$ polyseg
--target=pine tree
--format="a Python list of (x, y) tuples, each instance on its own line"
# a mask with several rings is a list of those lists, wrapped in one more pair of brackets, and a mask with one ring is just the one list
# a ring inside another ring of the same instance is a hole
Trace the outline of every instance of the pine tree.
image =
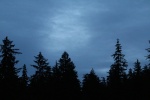
[(52, 89), (51, 87), (52, 93), (50, 93), (54, 96), (51, 98), (55, 100), (56, 98), (56, 100), (60, 98), (59, 97), (58, 95), (62, 95), (62, 92), (60, 91), (62, 87), (60, 86), (62, 86), (61, 81), (62, 76), (61, 78), (61, 72), (59, 66), (59, 62), (58, 64), (57, 60), (53, 68), (52, 69)]
[(49, 88), (48, 89), (48, 84), (50, 80), (51, 74), (51, 67), (50, 67), (48, 62), (47, 61), (49, 60), (45, 59), (45, 58), (42, 54), (40, 51), (39, 53), (36, 57), (35, 55), (35, 61), (34, 59), (35, 65), (30, 65), (36, 69), (35, 75), (34, 73), (33, 77), (32, 75), (30, 81), (30, 86), (31, 90), (33, 93), (35, 97), (34, 99), (40, 99), (44, 98), (43, 99), (47, 97), (47, 93)]
[(142, 70), (141, 65), (138, 59), (137, 60), (134, 64), (134, 68), (133, 73), (135, 78), (137, 79), (141, 78), (142, 74)]
[(50, 68), (48, 61), (47, 63), (48, 60), (44, 58), (44, 57), (40, 51), (39, 53), (36, 57), (35, 55), (35, 61), (33, 61), (37, 64), (35, 65), (30, 65), (36, 69), (36, 71), (35, 75), (40, 78), (45, 77), (45, 76), (47, 69), (52, 70), (48, 68)]
[(26, 66), (24, 63), (22, 70), (22, 76), (20, 78), (20, 90), (19, 88), (20, 92), (19, 90), (20, 94), (19, 96), (22, 98), (24, 98), (24, 100), (28, 99), (29, 94), (28, 93), (28, 86), (29, 78), (27, 74), (27, 71)]
[[(144, 66), (143, 70), (142, 74), (143, 72), (142, 76), (143, 82), (143, 88), (146, 90), (143, 90), (148, 92), (144, 92), (145, 96), (145, 98), (150, 98), (149, 94), (150, 90), (150, 84), (149, 86), (150, 82), (150, 48), (149, 46), (146, 50), (148, 53), (146, 57), (145, 55), (147, 61), (148, 59), (149, 63), (148, 64)], [(149, 39), (149, 43), (150, 45), (150, 41)]]
[(122, 54), (122, 47), (120, 43), (119, 44), (119, 39), (117, 39), (117, 42), (115, 46), (116, 46), (116, 50), (114, 54), (112, 56), (114, 60), (114, 63), (112, 64), (110, 69), (108, 73), (109, 73), (108, 78), (108, 84), (112, 86), (118, 87), (119, 86), (123, 83), (124, 78), (126, 74), (125, 71), (127, 68), (127, 63), (124, 57), (126, 55)]
[(67, 97), (69, 99), (73, 99), (78, 97), (80, 93), (80, 82), (78, 78), (77, 71), (75, 70), (75, 66), (73, 62), (72, 62), (70, 57), (69, 59), (69, 54), (65, 51), (62, 55), (59, 61), (59, 69), (61, 73), (60, 78), (61, 78), (60, 82), (61, 80), (60, 85), (61, 83), (61, 91), (63, 92), (61, 92), (65, 99)]
[(101, 82), (98, 76), (95, 74), (94, 69), (92, 69), (89, 74), (85, 74), (83, 77), (82, 85), (82, 89), (83, 99), (89, 99), (90, 100), (95, 99), (99, 99), (100, 96), (101, 98), (100, 94), (101, 96), (100, 92), (101, 90), (100, 86), (101, 88), (101, 83), (99, 82)]
[(27, 72), (26, 65), (24, 63), (22, 70), (22, 75), (20, 79), (23, 86), (23, 87), (27, 87), (28, 86), (29, 78), (27, 74)]
[(53, 71), (52, 75), (55, 80), (60, 80), (61, 72), (59, 68), (58, 62), (56, 61), (55, 65), (52, 69), (52, 73)]
[(127, 83), (127, 88), (131, 90), (132, 90), (134, 83), (133, 84), (133, 79), (134, 75), (132, 69), (130, 68), (127, 75), (128, 82)]
[(134, 89), (138, 91), (141, 89), (142, 83), (142, 71), (140, 63), (138, 59), (137, 60), (134, 64), (133, 77), (134, 85)]
[[(150, 47), (145, 50), (149, 53), (146, 57), (146, 59), (150, 61)], [(150, 41), (149, 39), (149, 43), (150, 45)], [(149, 65), (150, 67), (150, 62)]]
[(128, 80), (132, 80), (133, 78), (133, 72), (131, 68), (130, 68), (128, 72), (127, 78)]
[[(18, 67), (17, 69), (15, 65), (20, 61), (16, 60), (16, 55), (18, 54), (22, 54), (18, 51), (20, 50), (18, 49), (13, 48), (16, 46), (13, 43), (13, 41), (10, 41), (7, 36), (3, 41), (3, 44), (0, 45), (1, 48), (0, 49), (1, 54), (0, 57), (1, 58), (0, 65), (0, 73), (1, 91), (3, 91), (4, 95), (1, 96), (6, 96), (5, 100), (8, 97), (8, 98), (14, 96), (12, 97), (16, 97), (13, 95), (17, 95), (15, 94), (18, 89), (17, 90), (18, 82), (18, 75), (17, 75), (19, 71)], [(5, 95), (5, 94), (10, 95), (9, 97)], [(7, 91), (6, 93), (4, 92)]]

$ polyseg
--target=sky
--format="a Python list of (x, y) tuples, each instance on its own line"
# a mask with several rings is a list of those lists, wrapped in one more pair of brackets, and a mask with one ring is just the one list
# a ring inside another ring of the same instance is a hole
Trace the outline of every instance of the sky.
[(122, 47), (122, 53), (125, 54), (125, 58), (128, 63), (128, 68), (133, 68), (135, 62), (138, 58), (142, 66), (148, 63), (145, 56), (149, 53), (144, 49), (149, 48), (150, 32), (150, 0), (43, 0), (0, 0), (0, 44), (2, 44), (2, 40), (7, 36), (15, 44), (15, 48), (20, 49), (21, 55), (17, 55), (17, 59), (19, 60), (18, 67), (22, 67), (24, 63), (26, 64), (29, 76), (34, 74), (35, 69), (31, 68), (31, 64), (35, 64), (34, 61), (34, 56), (36, 56), (41, 52), (46, 59), (48, 59), (50, 66), (54, 66), (56, 61), (60, 59), (63, 52), (66, 51), (71, 59), (75, 65), (76, 70), (80, 79), (82, 79), (83, 75), (90, 72), (91, 69), (93, 68), (96, 74), (100, 77), (104, 77), (108, 75), (107, 73), (114, 61), (111, 55), (115, 53), (115, 45), (118, 38)]

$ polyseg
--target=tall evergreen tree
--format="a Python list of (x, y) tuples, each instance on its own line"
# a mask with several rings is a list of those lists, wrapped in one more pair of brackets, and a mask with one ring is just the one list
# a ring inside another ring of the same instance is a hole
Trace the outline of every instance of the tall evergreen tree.
[(133, 84), (133, 79), (134, 75), (132, 69), (133, 68), (130, 68), (127, 75), (127, 81), (128, 79), (127, 84), (127, 86), (126, 87), (130, 90), (134, 89), (133, 88), (134, 82)]
[(115, 46), (116, 46), (116, 50), (114, 54), (112, 56), (114, 60), (114, 63), (112, 64), (110, 69), (108, 73), (109, 73), (108, 78), (108, 84), (112, 86), (116, 86), (114, 87), (119, 86), (123, 83), (124, 78), (126, 74), (125, 71), (127, 68), (127, 63), (124, 57), (126, 55), (122, 54), (122, 47), (120, 43), (119, 44), (119, 39), (117, 39), (117, 42)]
[(31, 77), (30, 84), (31, 90), (33, 94), (35, 97), (34, 99), (40, 99), (44, 98), (43, 99), (47, 97), (47, 95), (46, 95), (48, 91), (49, 88), (47, 88), (48, 86), (49, 80), (51, 73), (51, 67), (50, 67), (48, 62), (47, 61), (49, 60), (45, 59), (45, 58), (42, 54), (40, 51), (39, 53), (36, 57), (35, 55), (35, 61), (34, 59), (35, 65), (30, 65), (36, 69), (36, 70), (35, 74)]
[(56, 61), (55, 65), (52, 69), (52, 75), (55, 80), (60, 80), (61, 72), (59, 67), (59, 63)]
[(131, 68), (130, 68), (128, 72), (128, 73), (127, 77), (128, 76), (127, 78), (130, 80), (132, 80), (133, 76), (133, 72)]
[[(0, 57), (1, 58), (0, 65), (0, 73), (1, 91), (3, 91), (4, 94), (1, 96), (5, 96), (5, 94), (10, 95), (9, 97), (16, 97), (14, 96), (16, 92), (18, 89), (17, 90), (18, 82), (18, 75), (17, 75), (19, 70), (15, 65), (20, 61), (16, 60), (16, 56), (17, 54), (21, 54), (22, 53), (18, 51), (20, 50), (18, 49), (13, 48), (16, 46), (13, 43), (13, 41), (10, 41), (7, 36), (3, 41), (3, 44), (0, 45), (1, 48), (0, 49), (1, 54)], [(8, 97), (7, 95), (5, 99)], [(6, 93), (4, 92), (7, 91)]]
[(134, 85), (135, 89), (139, 89), (141, 87), (142, 83), (142, 70), (141, 65), (138, 59), (137, 60), (134, 64), (133, 77)]
[[(146, 59), (150, 61), (150, 47), (145, 50), (149, 53), (146, 57)], [(149, 43), (150, 45), (150, 41), (149, 39)], [(149, 65), (150, 67), (150, 62)]]
[(55, 65), (52, 69), (52, 83), (53, 81), (52, 86), (53, 86), (52, 89), (53, 93), (51, 94), (53, 94), (53, 98), (56, 99), (57, 99), (58, 96), (56, 95), (61, 95), (61, 90), (60, 92), (61, 88), (62, 88), (60, 82), (61, 84), (61, 80), (62, 76), (61, 78), (61, 72), (59, 67), (59, 63), (56, 61)]
[(60, 78), (61, 76), (61, 83), (60, 81), (61, 86), (61, 90), (63, 94), (63, 96), (64, 98), (73, 99), (78, 97), (80, 93), (80, 82), (78, 78), (77, 71), (75, 70), (75, 66), (73, 62), (72, 63), (70, 56), (69, 58), (69, 54), (65, 51), (62, 55), (59, 61), (59, 68), (61, 73)]
[(99, 82), (101, 82), (98, 76), (95, 74), (94, 69), (92, 69), (89, 74), (85, 74), (83, 77), (82, 85), (82, 89), (83, 99), (87, 99), (90, 100), (94, 99), (98, 99), (103, 96), (100, 94), (101, 89), (101, 85), (103, 85)]
[(22, 70), (22, 75), (20, 79), (21, 79), (21, 84), (22, 82), (23, 87), (27, 87), (28, 86), (29, 78), (27, 74), (27, 72), (26, 65), (24, 63)]
[(142, 74), (142, 70), (141, 65), (138, 59), (137, 60), (134, 64), (134, 68), (133, 73), (135, 78), (137, 79), (141, 78)]
[(50, 68), (48, 61), (47, 63), (48, 60), (46, 59), (45, 58), (40, 51), (39, 53), (36, 57), (35, 55), (35, 60), (33, 61), (37, 64), (35, 65), (30, 65), (36, 69), (36, 71), (35, 75), (40, 78), (43, 77), (45, 77), (47, 69), (52, 70), (48, 68)]
[[(144, 66), (143, 71), (143, 78), (145, 82), (145, 84), (146, 84), (148, 85), (144, 85), (147, 86), (147, 89), (148, 87), (150, 91), (150, 86), (148, 84), (150, 84), (150, 51), (150, 47), (148, 48), (146, 50), (148, 53), (146, 57), (146, 58), (149, 62), (149, 63)], [(150, 45), (150, 41), (149, 39), (149, 43)]]
[(22, 70), (22, 76), (20, 78), (20, 84), (19, 82), (20, 86), (19, 84), (20, 88), (19, 86), (20, 90), (19, 88), (20, 95), (19, 96), (23, 99), (25, 100), (28, 99), (29, 94), (28, 93), (28, 86), (29, 78), (27, 74), (27, 71), (26, 66), (24, 63)]

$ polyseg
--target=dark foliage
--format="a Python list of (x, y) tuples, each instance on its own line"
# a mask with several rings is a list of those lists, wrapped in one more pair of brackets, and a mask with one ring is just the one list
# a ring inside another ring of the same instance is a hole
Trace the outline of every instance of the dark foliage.
[[(11, 99), (18, 100), (22, 99), (23, 100), (56, 100), (60, 99), (71, 100), (93, 100), (97, 99), (100, 100), (104, 99), (113, 100), (126, 100), (130, 99), (137, 100), (146, 100), (150, 99), (150, 63), (142, 67), (141, 62), (137, 59), (133, 66), (127, 70), (127, 62), (124, 57), (126, 56), (122, 52), (122, 47), (118, 38), (117, 40), (115, 52), (112, 56), (115, 62), (110, 66), (110, 69), (108, 73), (107, 80), (103, 77), (99, 78), (99, 77), (92, 68), (90, 72), (83, 75), (83, 79), (81, 82), (78, 78), (78, 74), (76, 70), (75, 71), (75, 66), (69, 55), (66, 51), (62, 54), (60, 59), (56, 63), (53, 67), (50, 66), (47, 59), (43, 56), (41, 52), (35, 57), (34, 64), (30, 66), (35, 68), (35, 73), (29, 77), (26, 65), (24, 64), (22, 68), (19, 68), (15, 65), (20, 61), (16, 59), (16, 54), (20, 54), (19, 49), (15, 49), (15, 46), (12, 41), (10, 41), (7, 36), (2, 42), (0, 46), (0, 99), (4, 100)], [(147, 60), (150, 61), (150, 48), (147, 48), (148, 55), (146, 57)], [(19, 77), (18, 73), (21, 71), (22, 73)]]
[(114, 60), (114, 63), (112, 64), (110, 69), (108, 73), (109, 73), (108, 78), (108, 85), (112, 87), (117, 88), (124, 83), (125, 78), (126, 74), (125, 71), (127, 68), (127, 63), (125, 59), (124, 60), (124, 56), (126, 55), (122, 54), (122, 47), (120, 43), (119, 44), (119, 39), (117, 39), (117, 42), (115, 46), (116, 46), (116, 50), (114, 54), (112, 56)]
[(3, 44), (0, 45), (1, 46), (0, 51), (1, 52), (0, 59), (1, 57), (0, 66), (0, 85), (1, 93), (0, 93), (2, 98), (7, 99), (11, 98), (16, 99), (17, 99), (17, 95), (16, 93), (20, 92), (18, 91), (19, 89), (18, 90), (19, 83), (18, 79), (19, 79), (17, 74), (19, 71), (20, 70), (15, 67), (15, 65), (20, 61), (16, 60), (16, 59), (15, 55), (17, 54), (21, 54), (21, 53), (17, 51), (20, 49), (15, 49), (14, 47), (15, 45), (11, 43), (14, 43), (7, 38), (9, 37), (7, 37), (3, 40)]

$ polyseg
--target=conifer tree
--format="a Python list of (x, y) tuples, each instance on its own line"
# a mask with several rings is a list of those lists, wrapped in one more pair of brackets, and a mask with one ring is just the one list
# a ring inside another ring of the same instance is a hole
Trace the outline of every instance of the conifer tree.
[(140, 63), (138, 59), (137, 60), (134, 64), (133, 76), (134, 86), (136, 89), (141, 88), (139, 87), (143, 84), (141, 84), (142, 82), (141, 78), (142, 80), (142, 71)]
[[(14, 96), (13, 95), (18, 92), (15, 92), (19, 89), (17, 89), (18, 87), (18, 81), (19, 83), (18, 75), (17, 75), (19, 71), (19, 68), (16, 68), (16, 64), (20, 61), (16, 60), (16, 56), (17, 54), (21, 54), (22, 53), (18, 51), (20, 50), (18, 49), (13, 48), (16, 46), (13, 43), (13, 41), (10, 41), (8, 38), (7, 36), (3, 41), (3, 44), (0, 45), (0, 53), (1, 51), (0, 59), (1, 57), (0, 66), (0, 81), (1, 91), (3, 91), (4, 95), (2, 95), (3, 97), (6, 93), (8, 95), (9, 93), (11, 98), (11, 96), (16, 97)], [(6, 99), (8, 96), (5, 98)]]
[(48, 62), (47, 61), (49, 60), (45, 59), (45, 58), (40, 51), (39, 53), (36, 57), (35, 55), (35, 61), (34, 59), (35, 64), (30, 66), (34, 67), (36, 69), (35, 74), (31, 76), (30, 83), (30, 88), (33, 93), (35, 97), (34, 99), (40, 99), (38, 98), (42, 99), (43, 97), (43, 99), (47, 97), (47, 93), (49, 88), (48, 87), (49, 80), (51, 73), (51, 67), (50, 67)]
[(48, 60), (44, 58), (44, 57), (40, 51), (39, 53), (36, 57), (35, 55), (35, 60), (33, 61), (37, 64), (35, 65), (30, 65), (36, 69), (36, 73), (35, 74), (38, 78), (42, 78), (45, 77), (47, 69), (52, 70), (48, 68), (50, 68), (48, 61), (47, 63)]
[(100, 94), (101, 96), (100, 92), (101, 90), (100, 86), (101, 88), (101, 83), (99, 82), (101, 82), (98, 76), (95, 74), (94, 69), (92, 69), (89, 74), (85, 74), (83, 77), (82, 85), (82, 89), (83, 99), (89, 99), (90, 100), (95, 99), (99, 99), (100, 96), (101, 98)]
[(115, 86), (120, 86), (123, 82), (124, 78), (126, 74), (125, 71), (127, 68), (127, 63), (124, 57), (126, 55), (122, 54), (122, 47), (120, 43), (119, 44), (119, 39), (117, 39), (117, 42), (115, 46), (116, 46), (116, 50), (114, 54), (112, 56), (114, 60), (114, 63), (112, 64), (110, 69), (108, 73), (109, 73), (108, 78), (108, 84), (117, 87)]
[(26, 66), (24, 63), (22, 70), (22, 76), (20, 78), (20, 84), (19, 82), (20, 88), (19, 86), (20, 90), (19, 88), (20, 95), (19, 96), (23, 98), (24, 98), (24, 100), (28, 99), (29, 94), (28, 93), (28, 86), (29, 78), (27, 74), (27, 71)]
[(61, 72), (58, 64), (60, 64), (56, 61), (55, 65), (52, 69), (52, 75), (55, 80), (60, 80)]
[[(143, 71), (143, 75), (142, 73), (143, 77), (145, 84), (145, 85), (150, 91), (150, 85), (149, 87), (150, 81), (150, 47), (149, 46), (146, 50), (148, 53), (146, 57), (146, 61), (147, 59), (149, 62), (149, 63), (144, 66)], [(149, 43), (150, 45), (150, 41), (149, 39)]]
[(139, 79), (142, 75), (142, 70), (141, 65), (138, 59), (137, 60), (134, 64), (134, 70), (133, 71), (134, 77)]
[(133, 72), (131, 68), (130, 68), (128, 72), (128, 76), (127, 74), (128, 77), (126, 77), (130, 80), (134, 79), (133, 78)]
[[(146, 57), (146, 59), (150, 61), (150, 47), (145, 50), (149, 53)], [(150, 45), (150, 41), (149, 39), (149, 43)], [(150, 67), (150, 62), (149, 65)]]
[(128, 71), (127, 78), (128, 82), (127, 83), (127, 88), (131, 90), (132, 90), (134, 84), (133, 81), (134, 74), (133, 73), (132, 69), (131, 67)]
[(62, 92), (60, 91), (62, 87), (60, 86), (62, 86), (61, 81), (62, 76), (61, 78), (61, 72), (59, 66), (59, 62), (58, 64), (57, 60), (53, 68), (52, 69), (52, 89), (51, 87), (52, 93), (51, 94), (53, 95), (53, 99), (57, 99), (55, 100), (59, 99), (58, 95), (62, 95)]
[(61, 90), (63, 94), (61, 94), (65, 97), (64, 98), (68, 97), (66, 98), (70, 99), (68, 98), (72, 99), (77, 98), (80, 94), (80, 82), (78, 78), (77, 71), (75, 70), (75, 66), (73, 62), (72, 63), (70, 56), (69, 58), (69, 54), (65, 51), (62, 55), (60, 59), (59, 60), (59, 67), (61, 75), (60, 76), (61, 80), (60, 85), (61, 83)]
[(29, 78), (27, 74), (27, 72), (26, 65), (24, 63), (22, 70), (21, 82), (25, 88), (26, 86), (27, 88), (28, 84)]

